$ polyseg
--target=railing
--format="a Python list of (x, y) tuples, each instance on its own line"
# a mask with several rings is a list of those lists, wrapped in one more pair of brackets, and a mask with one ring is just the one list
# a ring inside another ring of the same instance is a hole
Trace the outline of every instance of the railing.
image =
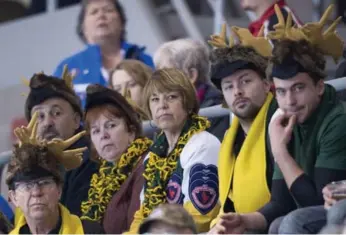
[[(199, 114), (208, 118), (225, 116), (230, 114), (230, 110), (221, 107), (221, 105), (218, 105), (206, 108), (200, 110)], [(340, 78), (327, 81), (324, 83), (332, 85), (336, 90), (337, 91), (345, 90), (346, 88), (346, 77), (342, 77), (344, 78)], [(145, 134), (148, 135), (152, 134), (156, 129), (154, 124), (150, 121), (146, 121), (144, 122), (143, 123), (143, 129)], [(1, 153), (0, 154), (0, 167), (1, 167), (8, 162), (12, 154), (12, 151), (6, 151)]]

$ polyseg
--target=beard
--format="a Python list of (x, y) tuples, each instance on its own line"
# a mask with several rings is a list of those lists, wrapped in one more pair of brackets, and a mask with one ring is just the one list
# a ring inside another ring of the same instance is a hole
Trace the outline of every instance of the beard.
[(237, 116), (240, 119), (254, 119), (257, 115), (261, 107), (255, 105), (251, 103), (246, 107), (244, 109), (234, 108), (232, 111), (236, 117)]

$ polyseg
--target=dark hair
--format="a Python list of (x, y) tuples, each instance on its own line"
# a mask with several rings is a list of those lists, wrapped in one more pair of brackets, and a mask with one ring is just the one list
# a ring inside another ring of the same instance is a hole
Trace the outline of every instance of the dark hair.
[(288, 58), (293, 58), (296, 62), (300, 64), (309, 75), (315, 83), (321, 80), (325, 80), (326, 75), (324, 71), (326, 66), (326, 62), (325, 58), (323, 54), (317, 47), (313, 45), (309, 42), (305, 40), (294, 41), (292, 40), (287, 39), (275, 42), (274, 47), (272, 52), (272, 56), (269, 62), (266, 73), (269, 79), (272, 80), (271, 72), (275, 64), (282, 64)]
[(20, 146), (17, 144), (14, 145), (13, 154), (10, 160), (7, 173), (6, 182), (10, 189), (14, 190), (14, 182), (20, 179), (30, 179), (44, 177), (48, 176), (52, 176), (58, 185), (63, 183), (63, 169), (60, 163), (54, 153), (49, 150), (46, 146), (42, 146), (30, 144), (24, 144)]
[[(84, 21), (86, 9), (89, 3), (95, 0), (82, 0), (81, 7), (81, 9), (78, 16), (77, 30), (77, 34), (81, 40), (85, 43), (86, 43), (86, 39), (83, 31), (83, 27), (82, 26)], [(120, 40), (123, 41), (124, 41), (126, 36), (126, 32), (125, 28), (127, 20), (126, 17), (124, 10), (122, 6), (119, 2), (118, 0), (108, 0), (113, 3), (115, 8), (119, 15), (122, 23), (123, 25), (123, 30), (121, 34)]]

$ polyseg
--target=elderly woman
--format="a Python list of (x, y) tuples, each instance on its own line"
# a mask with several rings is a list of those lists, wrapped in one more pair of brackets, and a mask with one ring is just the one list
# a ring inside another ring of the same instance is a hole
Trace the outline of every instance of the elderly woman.
[(9, 234), (80, 234), (103, 233), (103, 229), (97, 223), (87, 222), (82, 223), (79, 217), (70, 213), (68, 209), (59, 203), (62, 192), (62, 188), (64, 171), (78, 167), (82, 161), (82, 154), (85, 148), (63, 151), (81, 137), (84, 133), (80, 133), (65, 141), (58, 139), (54, 139), (51, 141), (40, 142), (36, 137), (37, 127), (37, 112), (32, 118), (28, 127), (16, 128), (15, 133), (19, 140), (19, 144), (15, 146), (8, 168), (8, 172), (6, 180), (10, 190), (9, 195), (11, 201), (16, 207), (15, 227)]
[(125, 60), (118, 64), (115, 70), (111, 72), (110, 80), (110, 84), (112, 88), (122, 94), (124, 94), (128, 91), (131, 99), (137, 106), (142, 107), (143, 103), (143, 89), (148, 80), (150, 79), (153, 71), (150, 67), (139, 61), (135, 60)]
[(92, 143), (92, 157), (101, 162), (99, 172), (93, 175), (90, 185), (88, 200), (82, 203), (82, 220), (89, 220), (98, 222), (102, 224), (106, 232), (112, 234), (119, 234), (128, 230), (133, 218), (135, 211), (139, 209), (140, 205), (139, 195), (144, 182), (143, 174), (143, 162), (144, 158), (147, 153), (152, 141), (147, 138), (142, 136), (142, 129), (140, 120), (135, 111), (122, 95), (115, 91), (99, 85), (90, 85), (87, 89), (86, 109), (85, 113), (86, 127)]
[(164, 203), (181, 204), (193, 217), (196, 223), (198, 232), (207, 232), (210, 221), (216, 216), (219, 209), (218, 200), (218, 180), (217, 165), (220, 142), (216, 137), (206, 131), (210, 124), (206, 118), (197, 115), (199, 110), (199, 105), (194, 87), (184, 73), (176, 69), (164, 69), (154, 72), (152, 77), (144, 88), (144, 108), (161, 131), (146, 158), (144, 174), (145, 182), (141, 195), (141, 207), (136, 213), (132, 224), (129, 233), (137, 233), (140, 224), (151, 212), (157, 206)]
[(74, 81), (74, 88), (82, 100), (84, 105), (85, 99), (85, 89), (90, 84), (99, 84), (104, 85), (108, 84), (109, 78), (109, 72), (115, 68), (123, 59), (136, 59), (141, 61), (149, 66), (153, 67), (153, 63), (151, 57), (144, 53), (144, 47), (140, 47), (136, 45), (127, 43), (125, 38), (126, 32), (126, 17), (123, 9), (118, 0), (83, 0), (81, 10), (78, 19), (77, 32), (79, 37), (87, 46), (84, 50), (62, 61), (57, 68), (54, 75), (60, 77), (62, 73), (65, 64), (76, 73), (76, 77)]
[[(184, 72), (189, 78), (197, 91), (197, 97), (200, 104), (200, 108), (204, 108), (221, 104), (223, 101), (223, 97), (221, 93), (210, 81), (210, 65), (208, 49), (201, 43), (192, 39), (179, 39), (173, 41), (167, 42), (161, 45), (155, 53), (154, 56), (154, 62), (157, 69), (166, 68), (177, 68)], [(211, 125), (208, 130), (217, 137), (222, 140), (226, 130), (228, 129), (230, 121), (228, 116), (225, 117), (211, 118)]]

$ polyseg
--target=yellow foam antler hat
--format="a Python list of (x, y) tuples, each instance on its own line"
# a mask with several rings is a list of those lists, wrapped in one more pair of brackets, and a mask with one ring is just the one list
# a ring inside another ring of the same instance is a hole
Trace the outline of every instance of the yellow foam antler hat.
[[(210, 37), (211, 39), (207, 42), (211, 45), (217, 48), (231, 48), (237, 45), (241, 45), (245, 47), (251, 47), (255, 49), (259, 54), (265, 57), (269, 57), (271, 55), (272, 47), (270, 43), (263, 35), (264, 27), (262, 26), (261, 30), (258, 37), (253, 36), (249, 30), (245, 28), (236, 27), (236, 26), (231, 27), (231, 31), (234, 35), (231, 35), (227, 44), (226, 28), (227, 28), (226, 24), (222, 24), (222, 29), (220, 35), (211, 35)], [(238, 43), (236, 43), (236, 39), (238, 39)]]
[(65, 150), (69, 147), (87, 133), (83, 131), (66, 140), (54, 139), (50, 141), (41, 140), (37, 137), (37, 133), (38, 121), (37, 123), (38, 115), (37, 111), (32, 117), (30, 122), (26, 127), (24, 126), (16, 128), (14, 132), (19, 141), (19, 148), (26, 144), (34, 145), (43, 147), (47, 147), (49, 151), (61, 164), (66, 170), (70, 170), (79, 167), (82, 161), (83, 152), (87, 149), (86, 147), (82, 148), (79, 148), (71, 150)]
[(280, 40), (287, 39), (295, 41), (306, 40), (316, 47), (325, 55), (331, 56), (336, 63), (341, 56), (342, 56), (344, 44), (343, 40), (337, 35), (336, 28), (340, 21), (342, 17), (338, 17), (329, 27), (327, 30), (323, 31), (332, 12), (335, 5), (330, 5), (326, 10), (322, 16), (319, 22), (314, 22), (308, 23), (299, 28), (292, 26), (292, 16), (290, 12), (287, 19), (285, 23), (284, 17), (278, 5), (275, 5), (275, 11), (278, 18), (278, 23), (274, 27), (274, 31), (268, 33), (268, 38), (276, 40)]

